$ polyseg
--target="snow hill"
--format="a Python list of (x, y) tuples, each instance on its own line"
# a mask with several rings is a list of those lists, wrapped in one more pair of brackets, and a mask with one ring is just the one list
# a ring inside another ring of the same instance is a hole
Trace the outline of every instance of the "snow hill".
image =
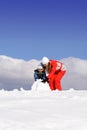
[[(41, 62), (35, 59), (31, 59), (33, 60), (26, 61), (22, 59), (17, 59), (2, 55), (0, 55), (0, 89), (9, 90), (18, 89), (22, 88), (30, 90), (32, 85), (34, 81), (33, 74), (34, 69), (36, 69), (37, 65)], [(65, 64), (67, 68), (67, 72), (65, 76), (63, 77), (62, 82), (62, 86), (64, 90), (66, 90), (72, 88), (82, 90), (86, 90), (87, 88), (87, 60), (80, 59), (78, 58), (71, 57), (62, 59), (61, 60), (64, 64), (65, 62)]]
[[(49, 88), (48, 84), (45, 84), (41, 82), (34, 87), (33, 85), (34, 80), (33, 79), (33, 72), (36, 67), (39, 63), (40, 61), (35, 60), (25, 61), (21, 59), (15, 59), (10, 57), (4, 56), (0, 56), (0, 90), (0, 102), (0, 130), (87, 130), (87, 91), (85, 90), (81, 91), (81, 89), (82, 89), (86, 89), (87, 83), (87, 76), (86, 71), (87, 73), (87, 61), (76, 58), (71, 58), (73, 57), (63, 59), (60, 61), (62, 61), (66, 64), (67, 68), (67, 73), (65, 77), (63, 78), (62, 85), (64, 90), (63, 91), (57, 91), (59, 90), (51, 91)], [(80, 89), (80, 90), (74, 90), (76, 89)], [(11, 91), (6, 91), (8, 90), (13, 90)], [(29, 89), (30, 90), (25, 90), (25, 89)], [(20, 89), (20, 91), (17, 90)], [(34, 88), (32, 89), (33, 86)]]

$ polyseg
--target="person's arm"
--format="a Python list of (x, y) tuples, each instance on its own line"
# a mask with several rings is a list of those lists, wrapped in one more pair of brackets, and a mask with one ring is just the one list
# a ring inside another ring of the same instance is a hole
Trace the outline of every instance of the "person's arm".
[(38, 78), (37, 71), (34, 71), (34, 76), (35, 82)]
[(49, 81), (47, 76), (45, 74), (42, 81), (43, 83), (44, 81), (44, 83)]

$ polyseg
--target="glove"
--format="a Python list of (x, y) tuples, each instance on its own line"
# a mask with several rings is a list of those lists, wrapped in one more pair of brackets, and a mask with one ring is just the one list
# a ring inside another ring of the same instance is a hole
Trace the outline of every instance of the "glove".
[(46, 77), (47, 78), (42, 80), (43, 83), (48, 82), (48, 78)]

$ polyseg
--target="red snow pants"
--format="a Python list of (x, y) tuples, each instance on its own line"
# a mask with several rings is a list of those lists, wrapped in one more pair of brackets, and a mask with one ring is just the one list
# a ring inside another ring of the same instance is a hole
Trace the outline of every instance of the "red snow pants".
[(57, 88), (60, 92), (62, 90), (61, 83), (62, 82), (60, 82), (62, 78), (66, 72), (67, 71), (63, 71), (59, 70), (57, 71), (56, 71), (54, 75), (52, 75), (51, 79), (50, 77), (49, 85), (51, 90), (56, 90)]

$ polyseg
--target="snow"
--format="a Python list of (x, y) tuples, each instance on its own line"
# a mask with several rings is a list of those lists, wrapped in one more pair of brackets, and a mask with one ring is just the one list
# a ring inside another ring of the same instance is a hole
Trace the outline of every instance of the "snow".
[(39, 79), (38, 80), (34, 82), (31, 89), (34, 91), (51, 91), (51, 90), (47, 82), (43, 83), (44, 82), (40, 82), (43, 80)]
[(76, 58), (71, 57), (60, 60), (66, 65), (67, 69), (67, 72), (61, 82), (62, 84), (63, 91), (57, 91), (59, 90), (52, 91), (49, 89), (49, 85), (47, 83), (43, 83), (39, 81), (38, 82), (34, 82), (33, 74), (34, 70), (40, 62), (41, 61), (35, 60), (33, 59), (29, 61), (25, 61), (21, 59), (16, 59), (2, 55), (0, 57), (0, 130), (87, 130), (87, 60), (84, 60)]
[[(37, 88), (38, 89), (26, 90), (22, 89), (22, 87), (20, 91), (16, 90), (10, 91), (0, 90), (0, 130), (87, 130), (87, 91), (85, 90), (75, 90), (72, 88), (69, 90), (57, 91), (59, 90), (52, 91), (51, 92), (46, 84), (39, 84)], [(42, 89), (42, 87), (40, 90), (40, 85), (44, 88), (45, 85), (45, 87), (47, 86), (47, 89)]]

